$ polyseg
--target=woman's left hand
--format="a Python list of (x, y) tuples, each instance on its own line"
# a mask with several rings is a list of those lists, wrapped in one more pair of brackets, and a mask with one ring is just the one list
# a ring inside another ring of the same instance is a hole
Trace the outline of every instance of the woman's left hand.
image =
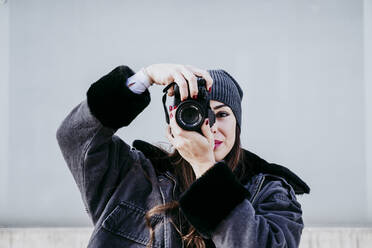
[(174, 117), (175, 113), (174, 109), (170, 114), (170, 123), (167, 128), (167, 132), (166, 136), (170, 142), (185, 160), (189, 162), (192, 167), (197, 179), (206, 171), (210, 168), (216, 163), (214, 155), (214, 137), (208, 122), (208, 119), (205, 120), (201, 128), (203, 135), (195, 131), (188, 131), (183, 129), (179, 127)]

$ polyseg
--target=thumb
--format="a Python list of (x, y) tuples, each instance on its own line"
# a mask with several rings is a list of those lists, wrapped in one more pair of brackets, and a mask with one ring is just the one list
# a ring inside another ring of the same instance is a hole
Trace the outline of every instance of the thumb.
[(207, 118), (204, 122), (201, 128), (201, 130), (203, 134), (207, 139), (209, 143), (214, 145), (214, 137), (209, 124), (209, 119)]

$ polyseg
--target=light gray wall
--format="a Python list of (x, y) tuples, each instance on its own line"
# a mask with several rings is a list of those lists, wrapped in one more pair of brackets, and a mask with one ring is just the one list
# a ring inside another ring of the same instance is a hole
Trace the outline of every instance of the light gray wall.
[(6, 199), (8, 199), (7, 192), (8, 194), (8, 166), (9, 138), (9, 95), (9, 26), (9, 5), (3, 4), (3, 1), (0, 1), (0, 70), (0, 200), (0, 221), (2, 218), (2, 216), (6, 207)]
[(372, 5), (372, 0), (364, 0), (364, 10), (363, 14), (364, 20), (364, 71), (365, 97), (365, 119), (366, 117), (365, 126), (366, 136), (365, 143), (365, 154), (367, 173), (366, 172), (367, 186), (368, 215), (368, 220), (372, 222), (372, 69)]
[[(0, 7), (2, 12), (9, 13), (9, 25), (2, 24), (1, 35), (9, 33), (10, 43), (0, 49), (9, 55), (9, 65), (2, 57), (0, 62), (9, 73), (9, 80), (1, 74), (1, 88), (6, 90), (10, 105), (1, 105), (1, 110), (9, 113), (9, 118), (1, 116), (1, 122), (9, 122), (9, 143), (2, 153), (10, 159), (1, 164), (0, 178), (6, 181), (6, 192), (0, 190), (2, 204), (0, 226), (78, 226), (90, 224), (76, 187), (59, 150), (55, 137), (56, 128), (72, 108), (85, 98), (86, 91), (92, 83), (118, 65), (126, 64), (137, 70), (146, 65), (162, 62), (190, 64), (203, 68), (224, 68), (236, 78), (244, 90), (242, 145), (269, 161), (285, 165), (299, 175), (313, 188), (310, 196), (299, 196), (307, 226), (348, 226), (371, 225), (372, 218), (366, 218), (371, 211), (371, 167), (371, 138), (367, 138), (371, 103), (365, 90), (371, 77), (364, 69), (372, 62), (365, 58), (363, 42), (371, 39), (364, 35), (363, 6), (371, 6), (361, 0), (205, 1), (158, 1), (150, 3), (143, 1), (75, 1), (9, 0), (7, 4)], [(117, 134), (130, 144), (135, 139), (143, 139), (151, 142), (166, 141), (161, 103), (161, 87), (155, 86), (151, 89), (152, 103), (129, 127), (119, 130)], [(152, 129), (148, 128), (148, 119), (155, 120)], [(0, 135), (6, 137), (8, 132), (2, 130)]]

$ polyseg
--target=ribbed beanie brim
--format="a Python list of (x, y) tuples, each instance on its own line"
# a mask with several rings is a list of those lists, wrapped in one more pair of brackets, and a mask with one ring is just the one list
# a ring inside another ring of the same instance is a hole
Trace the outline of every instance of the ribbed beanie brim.
[(229, 74), (223, 70), (220, 69), (216, 70), (208, 70), (213, 80), (213, 84), (211, 94), (211, 100), (215, 100), (223, 103), (230, 107), (234, 114), (238, 124), (241, 128), (241, 103), (243, 95), (243, 91), (235, 79)]

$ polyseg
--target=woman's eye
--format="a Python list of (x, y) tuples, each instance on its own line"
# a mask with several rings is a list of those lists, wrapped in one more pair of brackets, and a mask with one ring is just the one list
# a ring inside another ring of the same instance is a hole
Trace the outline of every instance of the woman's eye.
[(226, 112), (218, 112), (216, 115), (216, 117), (219, 117), (217, 118), (222, 117), (226, 117), (230, 115)]

